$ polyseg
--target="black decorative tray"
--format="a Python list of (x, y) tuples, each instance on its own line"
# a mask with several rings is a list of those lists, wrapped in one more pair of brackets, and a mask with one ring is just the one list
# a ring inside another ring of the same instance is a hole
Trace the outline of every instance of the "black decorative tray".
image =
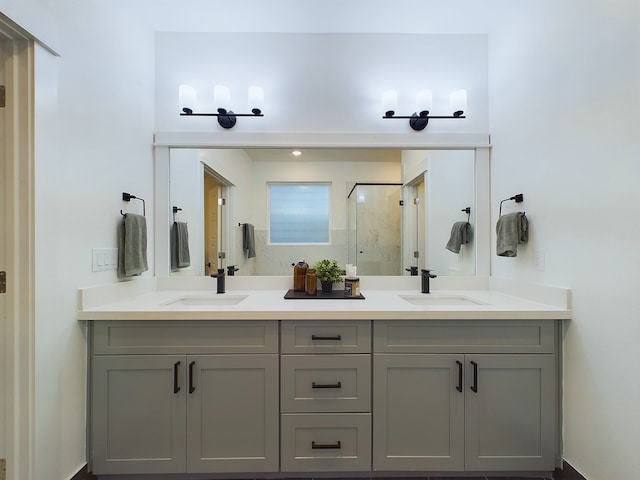
[(306, 292), (300, 292), (290, 289), (285, 293), (284, 299), (296, 299), (305, 300), (326, 299), (357, 300), (361, 300), (366, 298), (361, 294), (355, 296), (345, 297), (344, 290), (333, 290), (329, 293), (325, 293), (320, 290), (317, 291), (317, 295), (307, 295)]

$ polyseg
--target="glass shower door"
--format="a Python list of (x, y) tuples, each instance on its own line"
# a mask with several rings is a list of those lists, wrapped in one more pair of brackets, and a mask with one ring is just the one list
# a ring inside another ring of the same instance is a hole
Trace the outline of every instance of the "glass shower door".
[(401, 196), (401, 184), (356, 184), (349, 197), (349, 262), (358, 266), (358, 275), (401, 275), (402, 270), (401, 259), (401, 228), (402, 212), (400, 204)]

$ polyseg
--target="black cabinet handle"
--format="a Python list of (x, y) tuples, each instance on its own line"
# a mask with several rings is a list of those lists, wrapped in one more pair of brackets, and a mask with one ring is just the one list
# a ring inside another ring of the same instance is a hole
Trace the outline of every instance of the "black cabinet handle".
[(461, 361), (456, 360), (456, 363), (458, 367), (458, 384), (456, 388), (457, 392), (462, 392), (463, 390), (463, 365)]
[(337, 441), (337, 443), (333, 444), (318, 444), (314, 441), (312, 441), (312, 449), (340, 449), (341, 447), (341, 441)]
[(470, 388), (474, 393), (478, 393), (478, 365), (476, 362), (472, 361), (470, 362), (473, 367), (473, 383)]
[(338, 382), (334, 384), (317, 384), (316, 382), (312, 382), (312, 388), (314, 389), (333, 388), (341, 388), (341, 382)]
[(174, 372), (174, 378), (173, 393), (176, 394), (180, 391), (178, 376), (178, 370), (181, 363), (182, 362), (178, 361), (174, 364), (174, 369), (173, 374)]
[(190, 394), (194, 392), (195, 390), (193, 379), (193, 366), (194, 368), (196, 362), (192, 361), (189, 365), (189, 389), (188, 389)]
[(311, 340), (322, 340), (333, 341), (337, 341), (341, 340), (341, 335), (329, 336), (323, 336), (312, 334), (311, 338), (313, 339)]

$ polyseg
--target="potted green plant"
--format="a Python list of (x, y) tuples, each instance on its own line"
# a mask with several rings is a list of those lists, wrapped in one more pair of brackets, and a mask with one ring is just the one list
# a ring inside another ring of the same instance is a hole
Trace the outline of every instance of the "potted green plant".
[(313, 268), (315, 268), (317, 277), (320, 279), (323, 293), (330, 293), (332, 290), (333, 283), (341, 282), (343, 273), (336, 260), (332, 259), (323, 259), (316, 263)]

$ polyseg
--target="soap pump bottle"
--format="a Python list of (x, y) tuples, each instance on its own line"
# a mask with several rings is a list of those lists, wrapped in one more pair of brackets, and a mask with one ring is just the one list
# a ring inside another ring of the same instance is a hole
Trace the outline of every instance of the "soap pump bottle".
[(317, 295), (317, 277), (316, 270), (312, 268), (308, 268), (306, 275), (306, 294), (313, 296)]
[(305, 279), (307, 271), (309, 266), (302, 258), (298, 263), (294, 265), (294, 291), (299, 292), (305, 292)]

